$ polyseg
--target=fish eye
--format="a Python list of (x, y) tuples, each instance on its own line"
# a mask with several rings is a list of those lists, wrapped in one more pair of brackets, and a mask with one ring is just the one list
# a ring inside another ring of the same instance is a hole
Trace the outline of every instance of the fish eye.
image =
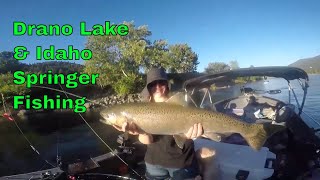
[(105, 119), (110, 118), (110, 115), (107, 113), (105, 113), (103, 112), (99, 114)]
[(109, 118), (116, 117), (116, 114), (115, 113), (111, 113), (107, 115), (108, 117)]

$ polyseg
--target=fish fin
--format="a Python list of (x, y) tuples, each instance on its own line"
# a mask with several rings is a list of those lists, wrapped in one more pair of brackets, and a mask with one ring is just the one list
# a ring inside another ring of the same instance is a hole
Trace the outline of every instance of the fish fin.
[(177, 135), (173, 135), (173, 139), (174, 138), (177, 145), (180, 149), (183, 149), (184, 145), (184, 143), (185, 143), (187, 139), (185, 135), (183, 134), (175, 134)]
[(205, 132), (203, 136), (202, 134), (202, 137), (210, 139), (214, 141), (220, 142), (222, 141), (233, 134), (234, 133), (219, 133), (207, 132), (206, 134)]
[(183, 106), (187, 106), (187, 103), (185, 99), (185, 94), (182, 92), (177, 92), (165, 101), (167, 103), (179, 105)]
[(247, 135), (242, 135), (249, 145), (254, 149), (258, 151), (260, 150), (268, 138), (277, 132), (284, 130), (287, 127), (279, 125), (274, 125), (270, 123), (266, 123), (264, 124), (256, 124), (250, 125), (254, 128), (250, 128), (248, 129), (252, 132), (245, 134)]

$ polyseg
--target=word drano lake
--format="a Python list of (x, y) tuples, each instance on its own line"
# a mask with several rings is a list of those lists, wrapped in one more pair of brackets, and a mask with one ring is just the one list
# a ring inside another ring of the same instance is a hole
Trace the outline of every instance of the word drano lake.
[[(69, 24), (65, 24), (61, 26), (56, 24), (51, 24), (47, 25), (41, 24), (35, 25), (37, 24), (29, 24), (29, 25), (23, 22), (16, 22), (16, 20), (13, 24), (13, 34), (16, 36), (28, 35), (29, 36), (35, 35), (40, 36), (58, 36), (62, 35), (67, 36), (71, 35), (73, 32), (73, 27)], [(118, 35), (123, 36), (127, 35), (129, 33), (129, 29), (127, 25), (123, 24), (118, 25), (112, 24), (111, 26), (110, 21), (105, 21), (104, 26), (100, 24), (96, 24), (92, 26), (92, 30), (87, 30), (87, 26), (86, 22), (80, 22), (80, 35), (83, 36), (91, 36), (89, 35), (97, 36), (101, 36), (110, 35), (114, 36)]]

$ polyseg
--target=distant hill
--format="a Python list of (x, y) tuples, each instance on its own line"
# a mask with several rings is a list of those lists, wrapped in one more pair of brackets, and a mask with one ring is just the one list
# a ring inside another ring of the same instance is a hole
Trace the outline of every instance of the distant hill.
[(296, 67), (303, 69), (307, 72), (310, 73), (316, 73), (320, 74), (320, 55), (318, 56), (317, 56), (310, 58), (301, 59), (289, 65), (289, 66)]

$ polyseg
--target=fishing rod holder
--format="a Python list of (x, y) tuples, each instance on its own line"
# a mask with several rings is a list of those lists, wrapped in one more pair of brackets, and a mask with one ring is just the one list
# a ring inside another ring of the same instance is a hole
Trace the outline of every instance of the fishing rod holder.
[(45, 180), (58, 179), (63, 176), (63, 173), (58, 173), (60, 172), (52, 173), (51, 171), (47, 171), (41, 174), (41, 179)]
[(129, 154), (133, 154), (133, 150), (136, 148), (127, 146), (128, 141), (129, 143), (129, 138), (127, 133), (122, 133), (124, 134), (120, 134), (117, 139), (117, 143), (121, 144), (119, 145), (117, 151), (119, 152)]
[(127, 133), (123, 133), (123, 134), (118, 135), (117, 142), (118, 143), (122, 146), (126, 146), (125, 145), (129, 140), (128, 134)]
[(129, 154), (133, 154), (133, 150), (135, 150), (135, 148), (133, 147), (119, 146), (118, 147), (117, 151), (121, 153)]

